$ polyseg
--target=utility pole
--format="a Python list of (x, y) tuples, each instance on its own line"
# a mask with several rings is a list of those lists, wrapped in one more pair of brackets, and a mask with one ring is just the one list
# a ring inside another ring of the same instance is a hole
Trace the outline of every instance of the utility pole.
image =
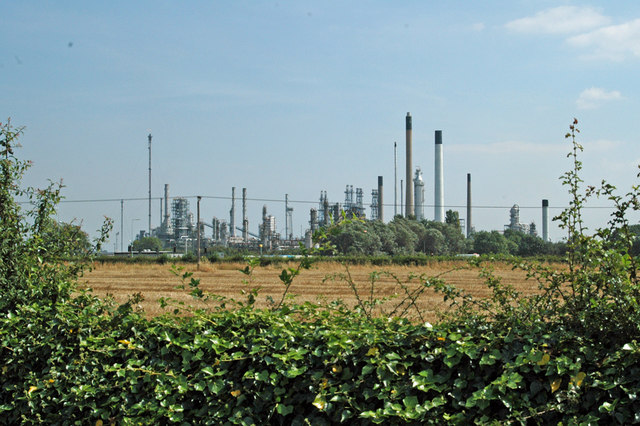
[(121, 225), (120, 234), (121, 238), (120, 240), (121, 252), (123, 252), (123, 241), (124, 237), (123, 228), (123, 211), (124, 201), (125, 200), (121, 199)]
[(199, 270), (200, 263), (201, 249), (201, 236), (200, 215), (200, 202), (202, 197), (201, 196), (197, 196), (197, 269)]
[(152, 136), (150, 133), (148, 136), (149, 162), (148, 175), (149, 181), (148, 206), (148, 235), (151, 236), (151, 148)]

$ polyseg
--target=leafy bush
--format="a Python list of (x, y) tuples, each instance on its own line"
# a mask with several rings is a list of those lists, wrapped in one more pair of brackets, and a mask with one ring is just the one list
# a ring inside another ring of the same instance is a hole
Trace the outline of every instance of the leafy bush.
[(146, 250), (151, 251), (155, 251), (157, 252), (162, 250), (162, 243), (160, 239), (156, 237), (142, 237), (144, 238), (137, 239), (133, 242), (132, 247), (132, 251), (141, 251)]
[[(174, 312), (148, 320), (138, 306), (139, 294), (119, 306), (108, 300), (100, 300), (85, 292), (75, 292), (75, 279), (86, 263), (59, 263), (48, 254), (40, 233), (58, 198), (58, 186), (41, 192), (19, 189), (19, 178), (27, 165), (13, 157), (13, 141), (19, 132), (6, 125), (2, 127), (2, 178), (0, 192), (1, 262), (0, 335), (0, 417), (4, 423), (163, 424), (472, 424), (608, 424), (640, 423), (640, 350), (636, 261), (630, 254), (633, 241), (626, 215), (638, 208), (636, 188), (624, 198), (616, 196), (608, 184), (581, 192), (575, 122), (571, 129), (573, 169), (562, 177), (573, 197), (570, 207), (557, 218), (568, 233), (566, 269), (552, 270), (542, 263), (510, 258), (515, 267), (524, 268), (538, 284), (538, 295), (523, 297), (493, 274), (489, 257), (473, 259), (493, 296), (476, 300), (439, 277), (420, 276), (417, 291), (397, 283), (405, 292), (389, 318), (375, 316), (378, 300), (358, 293), (358, 305), (351, 310), (339, 302), (295, 303), (287, 293), (296, 276), (318, 259), (304, 249), (297, 265), (282, 270), (283, 295), (267, 309), (254, 308), (260, 289), (252, 287), (252, 272), (260, 260), (252, 258), (243, 271), (247, 288), (243, 299), (235, 300), (205, 293), (191, 273), (174, 268), (183, 288), (209, 309), (191, 307), (166, 299), (161, 304)], [(436, 325), (402, 319), (403, 314), (416, 309), (415, 300), (425, 290), (437, 290), (456, 309)], [(606, 196), (617, 208), (608, 226), (588, 236), (579, 213), (590, 196)], [(33, 193), (35, 206), (31, 212), (22, 212), (13, 197)], [(320, 250), (325, 253), (333, 251), (330, 240)]]

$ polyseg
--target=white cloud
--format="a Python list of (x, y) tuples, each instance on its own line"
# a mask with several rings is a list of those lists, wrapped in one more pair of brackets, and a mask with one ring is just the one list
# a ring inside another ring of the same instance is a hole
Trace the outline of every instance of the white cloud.
[(590, 30), (608, 24), (611, 20), (593, 8), (587, 7), (561, 6), (555, 8), (547, 9), (537, 13), (532, 16), (514, 20), (507, 23), (505, 27), (510, 30), (524, 33), (547, 34), (562, 34), (577, 33)]
[(608, 92), (601, 88), (591, 87), (593, 88), (586, 89), (581, 93), (576, 101), (576, 104), (579, 109), (594, 109), (598, 107), (603, 103), (610, 101), (623, 99), (620, 91), (610, 91)]
[(485, 24), (481, 22), (480, 22), (473, 24), (471, 27), (472, 30), (475, 31), (479, 32), (484, 30), (485, 28)]
[(583, 34), (570, 37), (567, 41), (571, 46), (588, 49), (593, 49), (593, 53), (590, 57), (617, 60), (621, 60), (629, 54), (633, 56), (640, 57), (640, 19), (636, 19), (622, 24), (608, 26)]

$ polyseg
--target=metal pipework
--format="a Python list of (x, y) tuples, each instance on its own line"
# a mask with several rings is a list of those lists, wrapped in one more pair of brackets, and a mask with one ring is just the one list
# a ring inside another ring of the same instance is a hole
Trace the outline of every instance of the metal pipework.
[(378, 176), (378, 219), (380, 222), (384, 222), (383, 213), (383, 176)]
[(421, 169), (418, 167), (415, 172), (415, 176), (413, 181), (414, 189), (414, 203), (415, 201), (414, 210), (416, 220), (420, 220), (424, 219), (424, 181), (423, 181)]
[(248, 221), (246, 213), (246, 188), (242, 188), (242, 206), (243, 228), (243, 240), (248, 243)]
[(164, 189), (164, 220), (163, 222), (164, 232), (167, 233), (170, 225), (169, 200), (168, 202), (169, 196), (169, 184), (165, 184)]
[(230, 235), (231, 237), (235, 237), (235, 187), (232, 187), (232, 203), (230, 211)]

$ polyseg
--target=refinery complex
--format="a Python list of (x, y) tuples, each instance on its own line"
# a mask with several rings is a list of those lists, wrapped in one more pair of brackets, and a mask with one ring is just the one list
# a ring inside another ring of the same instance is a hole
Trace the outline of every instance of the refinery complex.
[[(346, 185), (343, 201), (330, 201), (326, 191), (321, 190), (317, 206), (310, 208), (308, 212), (308, 224), (301, 237), (294, 237), (292, 222), (293, 207), (289, 204), (288, 195), (285, 195), (285, 225), (283, 234), (277, 232), (276, 218), (267, 211), (267, 205), (263, 206), (261, 222), (250, 226), (247, 214), (247, 188), (242, 188), (240, 194), (236, 193), (236, 187), (232, 187), (228, 214), (214, 216), (206, 221), (200, 211), (200, 196), (196, 206), (190, 205), (189, 200), (183, 197), (170, 197), (169, 184), (164, 184), (164, 194), (161, 204), (161, 224), (156, 228), (151, 228), (151, 135), (149, 135), (149, 229), (140, 231), (136, 239), (150, 236), (159, 238), (165, 249), (184, 254), (198, 245), (202, 248), (217, 246), (273, 250), (299, 247), (300, 242), (311, 248), (313, 232), (338, 221), (343, 217), (357, 217), (363, 220), (374, 220), (383, 222), (384, 191), (383, 176), (378, 176), (377, 187), (371, 190), (369, 202), (365, 202), (365, 193), (362, 188), (355, 188), (351, 185)], [(405, 179), (400, 181), (400, 191), (398, 191), (397, 156), (397, 143), (394, 143), (394, 167), (393, 198), (394, 214), (421, 220), (445, 221), (444, 166), (443, 135), (441, 130), (435, 130), (434, 135), (433, 195), (433, 216), (425, 211), (425, 186), (422, 168), (414, 167), (412, 161), (412, 117), (408, 112), (405, 119), (406, 141), (406, 154)], [(536, 223), (524, 224), (520, 222), (518, 204), (511, 207), (509, 223), (504, 228), (537, 236)], [(472, 219), (471, 174), (467, 174), (467, 190), (466, 217), (460, 218), (461, 230), (468, 238), (474, 231)], [(548, 200), (542, 200), (542, 239), (548, 242)], [(241, 203), (240, 212), (237, 211), (237, 202)], [(192, 211), (195, 206), (197, 210), (196, 216)]]

